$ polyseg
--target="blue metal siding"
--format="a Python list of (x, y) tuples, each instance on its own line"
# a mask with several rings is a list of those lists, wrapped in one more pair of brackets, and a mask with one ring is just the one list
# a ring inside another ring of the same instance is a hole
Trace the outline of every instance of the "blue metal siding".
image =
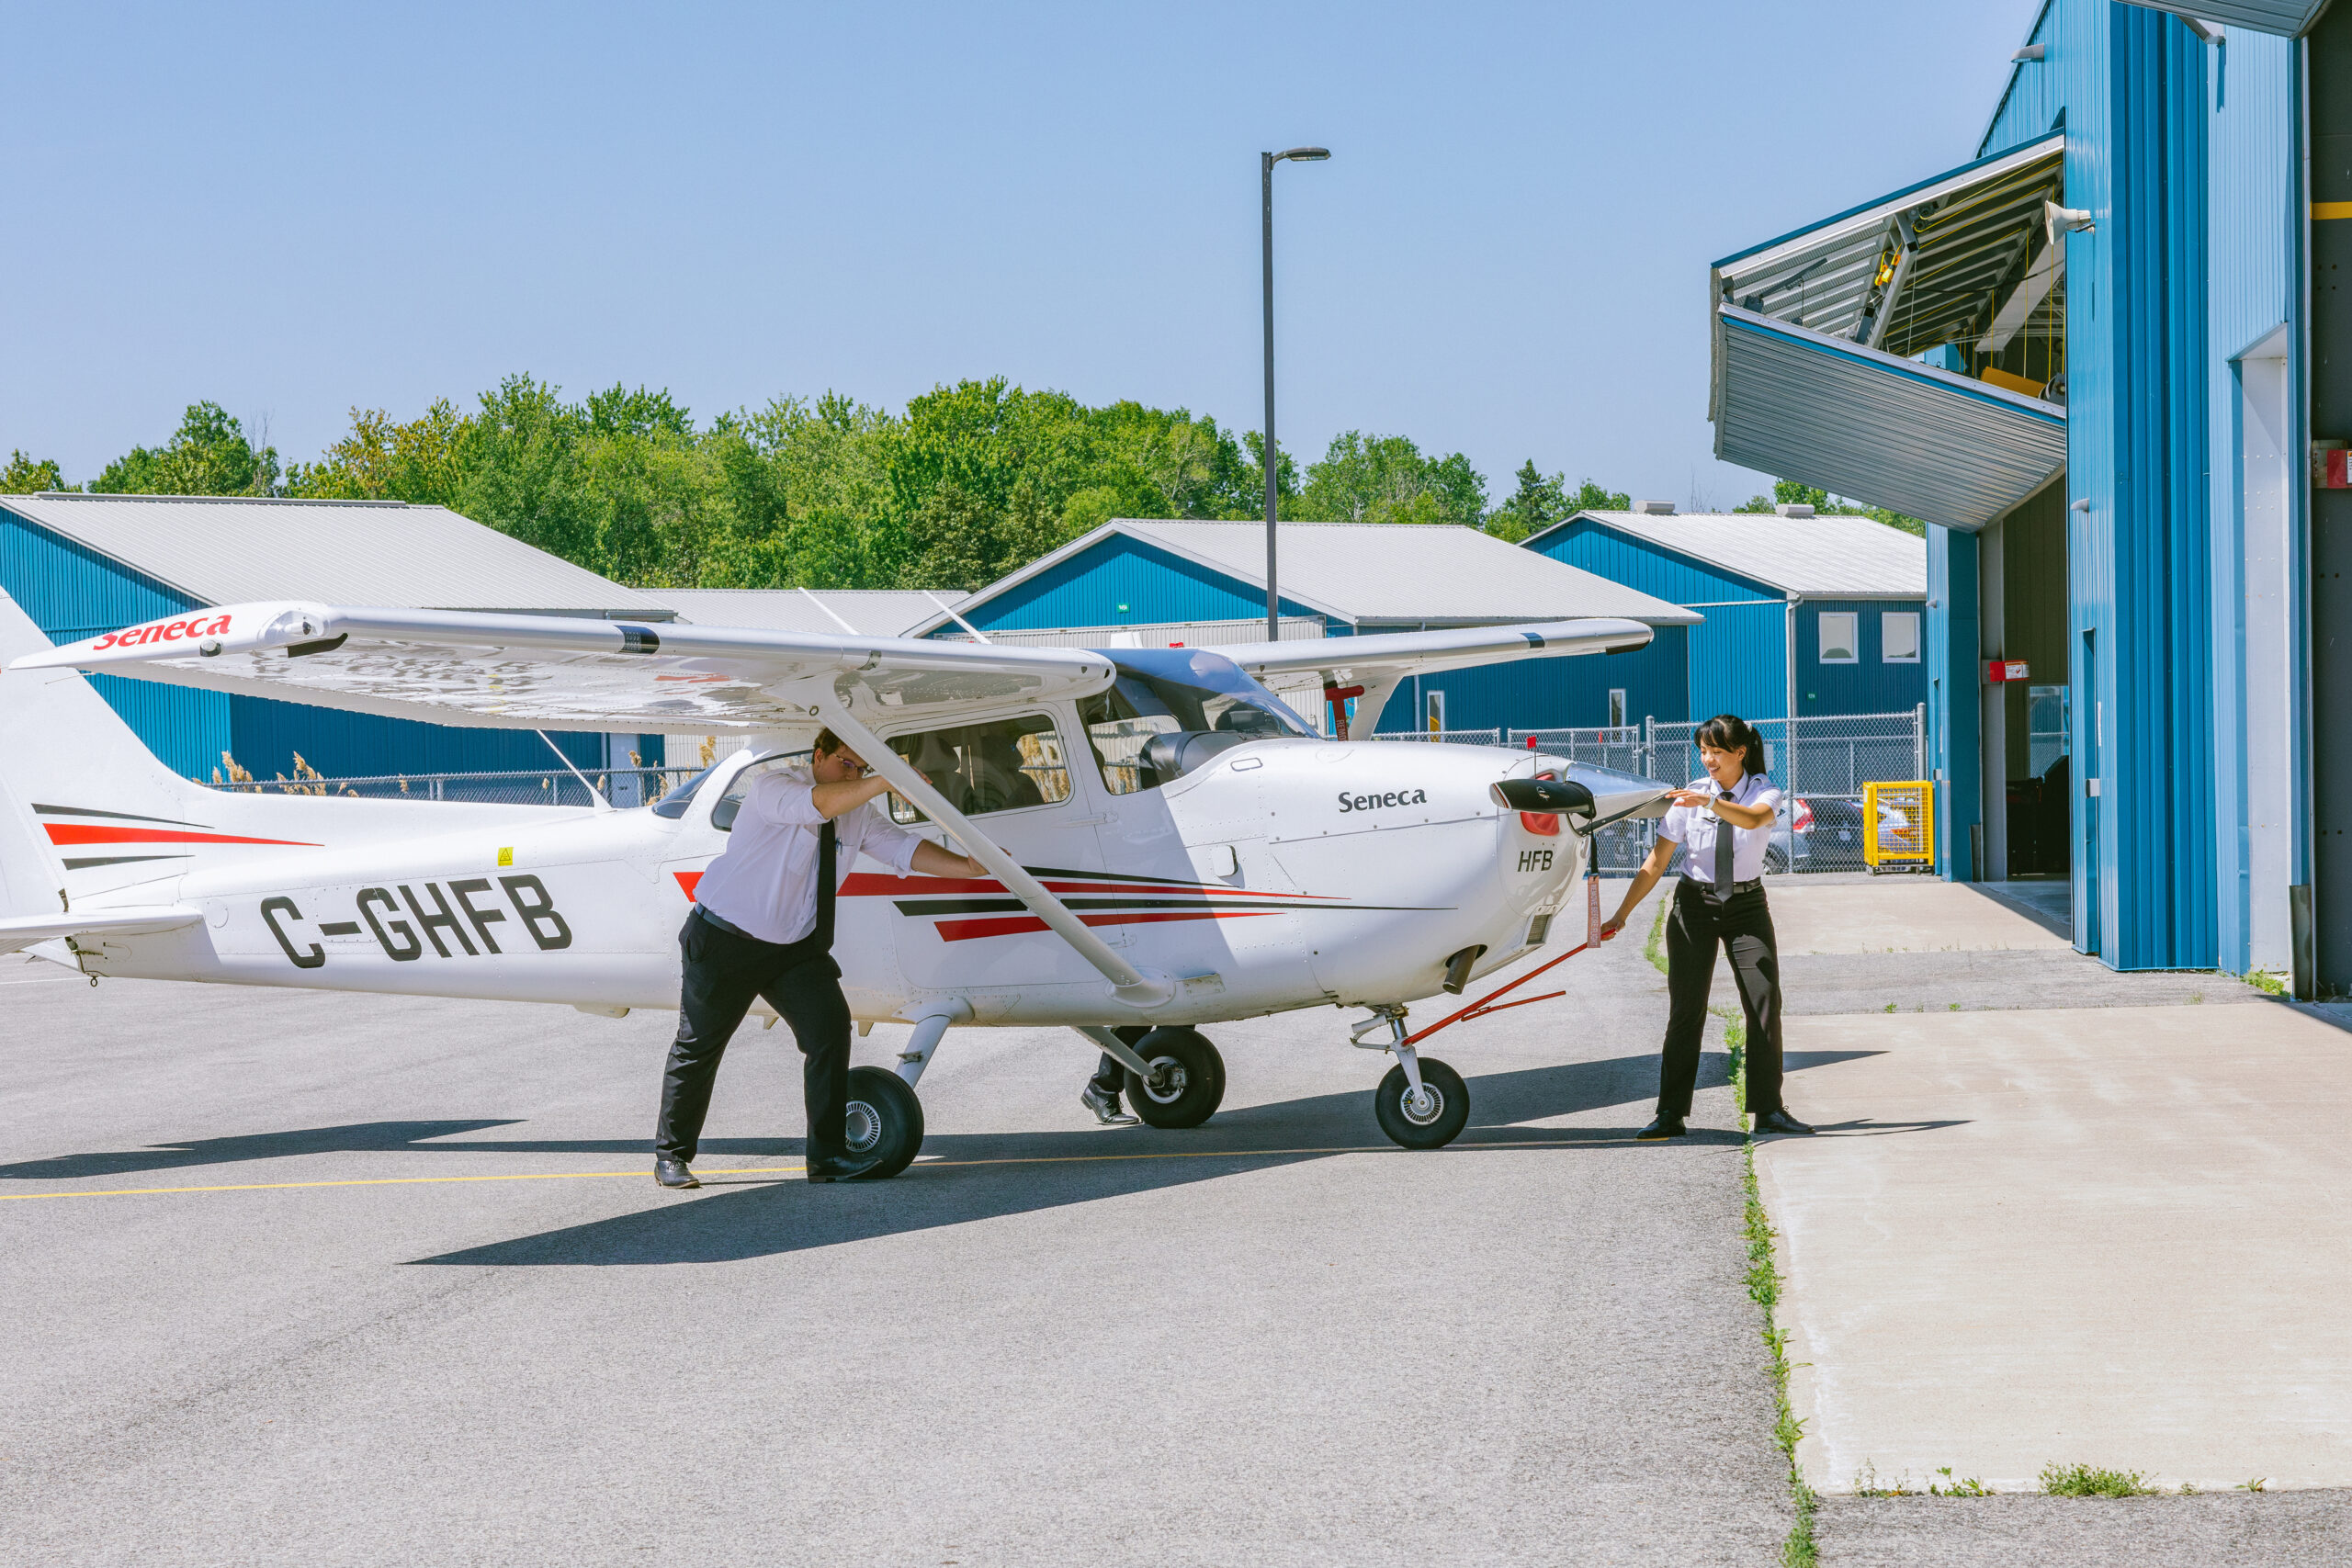
[(2204, 268), (2207, 46), (2176, 17), (2121, 5), (2110, 13), (2113, 197), (2099, 218), (2109, 240), (2107, 282), (2113, 317), (2098, 339), (2113, 358), (2113, 457), (2105, 502), (2094, 491), (2087, 526), (2089, 580), (2076, 597), (2099, 612), (2098, 691), (2087, 693), (2092, 721), (2104, 720), (2105, 780), (2098, 819), (2102, 954), (2118, 968), (2207, 967), (2217, 962), (2206, 476), (2207, 319)]
[[(2245, 800), (2247, 669), (2245, 620), (2245, 523), (2237, 371), (2230, 360), (2277, 327), (2300, 319), (2296, 283), (2301, 235), (2296, 128), (2299, 123), (2296, 47), (2286, 39), (2233, 31), (2214, 59), (2208, 150), (2211, 248), (2209, 362), (2210, 456), (2213, 621), (2217, 962), (2239, 974), (2250, 967), (2251, 890)], [(2290, 358), (2301, 357), (2299, 334), (2290, 333)]]
[[(1918, 600), (1821, 601), (1805, 601), (1797, 605), (1797, 711), (1800, 716), (1893, 713), (1910, 709), (1926, 700), (1924, 602)], [(1858, 663), (1822, 664), (1819, 617), (1826, 613), (1852, 613), (1858, 616)], [(1890, 613), (1920, 615), (1920, 659), (1890, 664), (1883, 660), (1883, 615)]]
[[(2103, 8), (2108, 0), (2093, 0), (2090, 7), (2061, 2), (2045, 5), (2025, 43), (2042, 42), (2047, 52), (2044, 61), (2020, 62), (2013, 67), (2008, 88), (1977, 148), (1980, 156), (2034, 139), (2052, 129), (2065, 107), (2075, 62), (2065, 52), (2075, 34), (2062, 28), (2052, 11), (2075, 12)], [(2074, 17), (2078, 31), (2082, 17)]]
[[(1687, 718), (1687, 627), (1659, 627), (1650, 646), (1633, 653), (1510, 661), (1419, 677), (1419, 692), (1443, 691), (1448, 728), (1533, 728), (1600, 727), (1608, 723), (1608, 693), (1613, 688), (1626, 691), (1626, 718), (1637, 726), (1645, 716), (1674, 721)], [(1410, 732), (1422, 728), (1422, 713), (1413, 682), (1405, 682), (1385, 706), (1377, 728), (1383, 733)], [(1371, 626), (1366, 633), (1405, 628)]]
[(1676, 604), (1687, 606), (1782, 597), (1781, 591), (1694, 558), (1622, 534), (1595, 520), (1581, 517), (1530, 543), (1536, 552)]
[[(977, 626), (1012, 630), (1263, 617), (1266, 606), (1263, 590), (1125, 535), (1114, 534), (1031, 579), (998, 592), (978, 604), (958, 608)], [(1281, 608), (1285, 615), (1306, 615), (1317, 613), (1284, 598)]]
[[(312, 768), (330, 776), (368, 776), (401, 773), (561, 769), (555, 756), (534, 731), (455, 728), (322, 708), (268, 699), (240, 696), (229, 698), (230, 749), (240, 764), (263, 779), (292, 774), (297, 753)], [(605, 739), (602, 734), (554, 732), (550, 736), (575, 764), (585, 770), (606, 765)], [(209, 778), (216, 755), (198, 776)]]
[(1727, 711), (1751, 720), (1785, 717), (1788, 694), (1786, 652), (1788, 609), (1785, 600), (1714, 606), (1702, 610), (1705, 621), (1689, 629), (1689, 716), (1701, 720)]
[(1981, 680), (1978, 653), (1980, 541), (1976, 535), (1929, 525), (1928, 531), (1928, 596), (1936, 610), (1928, 620), (1924, 674), (1930, 731), (1930, 769), (1936, 786), (1936, 841), (1938, 872), (1955, 880), (1972, 880), (1974, 858), (1973, 829), (1981, 820), (1980, 775)]

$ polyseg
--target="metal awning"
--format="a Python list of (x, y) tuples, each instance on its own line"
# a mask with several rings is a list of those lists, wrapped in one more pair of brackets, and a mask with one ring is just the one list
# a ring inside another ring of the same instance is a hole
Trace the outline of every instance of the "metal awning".
[(2328, 0), (2126, 0), (2131, 3), (2202, 21), (2218, 22), (2290, 38), (2300, 37), (2309, 30), (2327, 6)]
[(2042, 487), (2065, 464), (2066, 431), (2064, 408), (1730, 304), (1718, 304), (1713, 327), (1713, 407), (1717, 457), (1948, 526), (1973, 532), (1994, 521)]
[(1977, 161), (1717, 262), (1711, 270), (1713, 299), (1820, 333), (1907, 356), (1952, 342), (1973, 343), (1993, 332), (2005, 306), (2019, 318), (2013, 331), (2053, 326), (2063, 310), (2063, 265), (2035, 266), (2050, 243), (2043, 206), (2063, 197), (2064, 132), (2056, 132)]

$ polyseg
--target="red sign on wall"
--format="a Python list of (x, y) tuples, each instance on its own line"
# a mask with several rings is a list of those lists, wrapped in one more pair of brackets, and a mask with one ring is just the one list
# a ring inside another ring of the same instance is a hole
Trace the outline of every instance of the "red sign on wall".
[(1987, 663), (1987, 683), (2004, 683), (2030, 680), (2030, 669), (2028, 661), (1994, 660)]

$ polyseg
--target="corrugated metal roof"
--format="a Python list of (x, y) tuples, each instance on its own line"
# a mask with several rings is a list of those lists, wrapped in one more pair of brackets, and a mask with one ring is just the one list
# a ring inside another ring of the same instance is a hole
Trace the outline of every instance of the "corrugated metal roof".
[(2195, 20), (2232, 24), (2262, 32), (2294, 38), (2308, 31), (2326, 6), (2328, 0), (2125, 0), (2130, 4), (2175, 14)]
[[(1461, 525), (1297, 523), (1279, 525), (1281, 595), (1339, 622), (1444, 626), (1601, 617), (1634, 619), (1655, 625), (1690, 625), (1701, 617), (1666, 602)], [(1265, 525), (1260, 522), (1115, 519), (972, 596), (977, 604), (1119, 532), (1263, 590)]]
[(1624, 534), (1729, 570), (1777, 589), (1810, 597), (1924, 598), (1928, 588), (1925, 539), (1864, 517), (1826, 514), (1792, 519), (1771, 513), (1699, 513), (1663, 515), (1611, 511), (1589, 511), (1577, 513)]
[[(838, 635), (842, 625), (810, 598), (820, 601), (863, 636), (899, 637), (920, 623), (939, 619), (938, 604), (920, 591), (879, 590), (683, 590), (657, 589), (641, 591), (677, 611), (683, 619), (695, 625)], [(941, 591), (939, 600), (960, 609), (960, 591)]]
[[(2046, 242), (2042, 204), (2063, 198), (2064, 134), (2054, 133), (1996, 153), (1714, 263), (1712, 277), (1715, 298), (1828, 335), (1906, 355), (1982, 335)], [(2063, 320), (2063, 267), (2053, 288), (2041, 298), (2029, 332)]]
[(1724, 305), (1716, 313), (1713, 384), (1715, 455), (1722, 459), (1951, 527), (1973, 531), (1994, 521), (2034, 492), (2064, 466), (2066, 456), (2065, 410), (1963, 377), (1824, 336)]
[(209, 604), (290, 599), (393, 608), (584, 612), (665, 620), (670, 613), (660, 603), (445, 508), (392, 502), (320, 502), (241, 498), (119, 496), (48, 493), (0, 497), (0, 506)]

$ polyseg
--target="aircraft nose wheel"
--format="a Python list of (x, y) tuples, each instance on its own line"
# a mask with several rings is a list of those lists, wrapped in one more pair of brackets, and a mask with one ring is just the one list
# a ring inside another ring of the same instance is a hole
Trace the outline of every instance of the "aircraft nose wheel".
[(856, 1179), (883, 1179), (901, 1172), (915, 1158), (923, 1137), (923, 1117), (918, 1095), (896, 1073), (874, 1066), (858, 1066), (849, 1073), (845, 1145), (849, 1158), (862, 1166)]
[(1181, 1129), (1197, 1126), (1208, 1120), (1220, 1104), (1226, 1085), (1225, 1064), (1213, 1043), (1191, 1028), (1170, 1027), (1152, 1030), (1132, 1047), (1154, 1069), (1148, 1078), (1130, 1070), (1125, 1078), (1129, 1106), (1142, 1122), (1156, 1128)]
[(1465, 1083), (1456, 1072), (1442, 1061), (1421, 1056), (1417, 1064), (1423, 1087), (1417, 1096), (1402, 1066), (1392, 1066), (1375, 1091), (1375, 1114), (1384, 1134), (1399, 1145), (1412, 1150), (1439, 1148), (1453, 1141), (1465, 1127), (1470, 1105)]

